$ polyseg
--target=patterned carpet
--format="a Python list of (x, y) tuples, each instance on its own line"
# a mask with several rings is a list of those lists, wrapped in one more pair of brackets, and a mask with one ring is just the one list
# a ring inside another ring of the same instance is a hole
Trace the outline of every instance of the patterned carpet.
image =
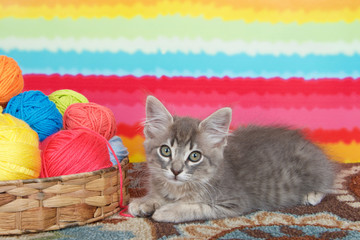
[[(80, 239), (161, 239), (165, 240), (172, 239), (287, 239), (360, 239), (360, 164), (350, 164), (342, 166), (336, 181), (334, 194), (327, 196), (318, 206), (303, 206), (272, 212), (258, 211), (241, 217), (207, 221), (200, 221), (180, 224), (158, 223), (150, 219), (130, 218), (122, 217), (117, 214), (100, 222), (80, 227), (69, 228), (57, 231), (25, 235), (18, 237), (5, 237), (1, 239), (36, 239), (40, 240), (51, 239), (61, 240)], [(131, 193), (134, 197), (144, 194), (144, 190), (141, 185), (143, 164), (134, 164), (129, 172), (132, 178)]]

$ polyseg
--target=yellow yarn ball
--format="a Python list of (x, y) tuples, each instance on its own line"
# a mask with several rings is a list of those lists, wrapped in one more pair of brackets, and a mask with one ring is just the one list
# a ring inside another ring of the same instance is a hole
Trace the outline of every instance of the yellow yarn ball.
[(48, 96), (51, 101), (54, 102), (57, 108), (63, 116), (65, 111), (71, 104), (76, 103), (87, 103), (89, 102), (87, 98), (83, 95), (75, 91), (67, 89), (62, 89), (64, 90), (59, 90), (52, 93)]
[(41, 170), (41, 157), (39, 147), (39, 139), (37, 133), (29, 127), (29, 125), (23, 121), (14, 117), (9, 114), (2, 114), (2, 109), (0, 106), (0, 181), (24, 179), (30, 179), (39, 177)]

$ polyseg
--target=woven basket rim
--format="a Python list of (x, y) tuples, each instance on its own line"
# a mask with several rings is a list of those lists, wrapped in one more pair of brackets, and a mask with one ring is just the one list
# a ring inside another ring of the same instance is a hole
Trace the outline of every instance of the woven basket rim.
[[(112, 171), (119, 168), (119, 167), (120, 166), (117, 165), (97, 170), (90, 172), (85, 172), (76, 174), (64, 175), (54, 177), (42, 178), (26, 179), (12, 180), (4, 181), (0, 181), (0, 186), (23, 183), (39, 183), (43, 182), (62, 181), (66, 181), (94, 175), (98, 175)], [(121, 166), (125, 165), (129, 162), (128, 157), (124, 157), (120, 162)]]

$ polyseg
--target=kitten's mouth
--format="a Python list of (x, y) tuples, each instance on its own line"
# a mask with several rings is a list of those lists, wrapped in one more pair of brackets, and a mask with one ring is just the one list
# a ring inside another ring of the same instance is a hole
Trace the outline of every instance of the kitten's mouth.
[(166, 171), (164, 174), (164, 176), (169, 183), (176, 185), (181, 185), (185, 183), (186, 181), (187, 180), (183, 178), (185, 177), (178, 175), (180, 174), (176, 174), (176, 175), (170, 172), (171, 171)]
[(168, 179), (170, 183), (177, 184), (175, 185), (180, 185), (184, 184), (184, 181), (183, 181), (176, 176), (173, 177)]

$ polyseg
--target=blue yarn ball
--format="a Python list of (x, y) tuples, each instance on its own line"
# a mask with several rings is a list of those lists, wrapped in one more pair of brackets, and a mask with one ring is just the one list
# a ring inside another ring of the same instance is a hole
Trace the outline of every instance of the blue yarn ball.
[(16, 96), (10, 99), (3, 113), (8, 113), (17, 118), (21, 119), (27, 123), (33, 130), (37, 132), (39, 137), (40, 141), (44, 140), (47, 137), (55, 133), (61, 129), (63, 123), (61, 114), (54, 103), (50, 101), (48, 97), (40, 91), (28, 91), (19, 94)]
[[(120, 163), (124, 157), (125, 158), (129, 154), (126, 147), (124, 146), (122, 141), (120, 137), (116, 136), (113, 136), (109, 141), (110, 145), (114, 151), (119, 161)], [(109, 148), (110, 158), (110, 159), (114, 166), (118, 164), (111, 150)]]

